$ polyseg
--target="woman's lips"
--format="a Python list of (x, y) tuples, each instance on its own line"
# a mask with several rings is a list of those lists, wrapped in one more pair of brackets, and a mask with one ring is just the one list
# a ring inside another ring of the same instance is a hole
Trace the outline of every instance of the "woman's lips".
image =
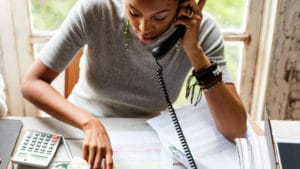
[(154, 38), (153, 36), (149, 36), (139, 35), (139, 38), (143, 43), (148, 44), (152, 43), (157, 39), (154, 35)]

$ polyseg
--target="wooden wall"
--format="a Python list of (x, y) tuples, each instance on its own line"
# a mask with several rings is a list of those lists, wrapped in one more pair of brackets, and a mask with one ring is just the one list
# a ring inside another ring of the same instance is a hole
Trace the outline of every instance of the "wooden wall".
[(300, 0), (279, 0), (277, 14), (273, 45), (271, 53), (272, 55), (272, 59), (267, 90), (266, 101), (267, 109), (270, 115), (271, 119), (289, 119), (300, 120)]

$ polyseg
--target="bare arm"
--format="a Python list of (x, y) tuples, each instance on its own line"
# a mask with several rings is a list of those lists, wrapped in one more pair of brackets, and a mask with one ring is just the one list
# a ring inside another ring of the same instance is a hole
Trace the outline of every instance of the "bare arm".
[[(246, 127), (247, 115), (246, 111), (238, 94), (233, 84), (227, 84), (222, 81), (213, 86), (211, 90), (204, 92), (208, 105), (212, 113), (215, 123), (217, 127), (224, 136), (231, 140), (233, 140), (238, 137), (243, 137), (247, 131)], [(196, 55), (191, 54), (190, 56), (196, 56), (193, 58), (194, 68), (196, 71), (204, 67), (207, 67), (210, 63), (206, 56), (202, 51), (199, 46), (199, 53)]]
[(103, 158), (105, 158), (107, 168), (112, 169), (112, 151), (109, 139), (105, 129), (101, 122), (91, 114), (75, 106), (69, 102), (53, 88), (50, 84), (59, 74), (46, 67), (38, 58), (33, 64), (27, 73), (22, 83), (22, 92), (23, 96), (38, 107), (51, 115), (56, 118), (80, 129), (84, 131), (85, 135), (85, 140), (83, 146), (83, 156), (90, 164), (96, 168), (100, 168), (100, 165)]
[(224, 136), (232, 140), (238, 137), (243, 137), (245, 134), (247, 129), (246, 128), (247, 114), (245, 109), (237, 93), (233, 84), (226, 84), (222, 81), (214, 86), (212, 90), (205, 92), (206, 99), (215, 121), (217, 128), (222, 132)]
[[(86, 113), (76, 107), (72, 105), (51, 86), (50, 87), (50, 83), (59, 75), (57, 73), (48, 68), (37, 59), (32, 66), (27, 74), (26, 74), (22, 84), (22, 92), (23, 96), (34, 104), (41, 109), (45, 111), (54, 117), (58, 119), (74, 126), (78, 128), (83, 129), (83, 127), (91, 117)], [(78, 114), (81, 116), (74, 116), (74, 114)]]
[[(243, 137), (247, 131), (246, 127), (247, 115), (246, 111), (238, 94), (233, 84), (226, 84), (222, 81), (217, 84), (213, 86), (211, 90), (204, 92), (209, 107), (212, 113), (215, 123), (217, 127), (224, 136), (231, 140), (233, 140), (238, 137)], [(202, 51), (200, 47), (198, 47), (198, 50), (194, 50), (194, 52), (189, 54), (189, 56), (192, 61), (195, 71), (196, 71), (211, 64), (208, 59)]]
[[(213, 86), (212, 90), (205, 92), (205, 96), (209, 107), (212, 113), (215, 123), (217, 127), (224, 136), (231, 140), (233, 140), (238, 137), (243, 137), (246, 132), (246, 128), (247, 114), (245, 109), (239, 97), (233, 84), (225, 84), (222, 80), (221, 82)], [(201, 47), (198, 43), (198, 35), (200, 28), (200, 24), (202, 20), (202, 10), (205, 4), (206, 0), (201, 0), (197, 3), (193, 0), (185, 0), (181, 5), (181, 9), (178, 14), (178, 19), (176, 20), (176, 24), (182, 24), (186, 26), (186, 31), (182, 39), (182, 44), (185, 51), (195, 71), (208, 67), (211, 64)], [(188, 13), (189, 10), (186, 10), (186, 6), (194, 12)], [(179, 17), (184, 16), (186, 17)]]

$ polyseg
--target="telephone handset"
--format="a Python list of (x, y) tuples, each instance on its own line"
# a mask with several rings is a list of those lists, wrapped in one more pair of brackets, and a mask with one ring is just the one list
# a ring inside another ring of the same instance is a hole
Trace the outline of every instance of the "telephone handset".
[(164, 41), (158, 46), (154, 47), (152, 50), (152, 55), (156, 58), (154, 59), (158, 60), (162, 59), (165, 54), (176, 44), (180, 37), (181, 38), (184, 34), (186, 29), (184, 25), (178, 25), (177, 28), (173, 34)]
[[(180, 142), (190, 166), (190, 168), (195, 169), (197, 169), (197, 166), (186, 140), (180, 124), (171, 101), (170, 100), (168, 93), (163, 76), (163, 67), (159, 64), (158, 60), (162, 59), (165, 54), (176, 44), (179, 39), (180, 38), (184, 35), (186, 28), (184, 25), (178, 25), (177, 29), (174, 33), (158, 46), (153, 48), (152, 50), (152, 54), (155, 59), (157, 66), (158, 64), (157, 73), (157, 77), (162, 91), (165, 97), (173, 124), (178, 136)], [(181, 3), (182, 0), (180, 0)]]

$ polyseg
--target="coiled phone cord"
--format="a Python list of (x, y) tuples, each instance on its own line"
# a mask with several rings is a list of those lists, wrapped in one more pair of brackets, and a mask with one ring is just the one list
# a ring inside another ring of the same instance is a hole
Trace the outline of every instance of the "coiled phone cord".
[(159, 83), (160, 86), (165, 97), (168, 107), (169, 112), (171, 117), (176, 131), (181, 144), (184, 150), (186, 156), (188, 160), (189, 164), (192, 169), (197, 169), (197, 166), (191, 152), (186, 140), (176, 114), (172, 104), (169, 97), (165, 83), (163, 76), (163, 68), (159, 63), (157, 59), (155, 59), (158, 67), (157, 70), (157, 75)]

